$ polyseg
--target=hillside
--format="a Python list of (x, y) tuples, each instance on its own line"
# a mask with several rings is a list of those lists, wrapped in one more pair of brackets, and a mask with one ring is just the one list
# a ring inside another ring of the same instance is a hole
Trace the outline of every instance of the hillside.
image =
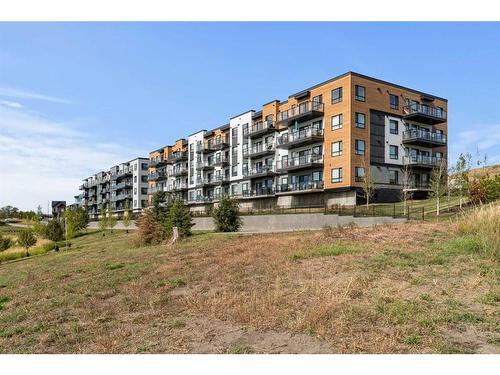
[(90, 233), (75, 239), (71, 250), (47, 254), (0, 265), (0, 353), (268, 353), (500, 353), (500, 338), (498, 320), (500, 296), (500, 269), (498, 260), (479, 251), (479, 240), (476, 236), (455, 234), (452, 223), (442, 222), (344, 229), (329, 228), (319, 232), (248, 235), (201, 233), (178, 245), (135, 248), (130, 245), (132, 235), (118, 231), (103, 238), (99, 233)]

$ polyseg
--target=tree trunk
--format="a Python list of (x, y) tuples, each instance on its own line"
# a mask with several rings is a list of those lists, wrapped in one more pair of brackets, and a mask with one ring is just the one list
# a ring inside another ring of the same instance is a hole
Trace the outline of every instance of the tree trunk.
[(25, 248), (25, 257), (29, 257), (30, 255), (28, 249), (29, 248)]
[(436, 215), (439, 216), (440, 214), (440, 201), (439, 197), (440, 196), (436, 197), (436, 202), (437, 208)]

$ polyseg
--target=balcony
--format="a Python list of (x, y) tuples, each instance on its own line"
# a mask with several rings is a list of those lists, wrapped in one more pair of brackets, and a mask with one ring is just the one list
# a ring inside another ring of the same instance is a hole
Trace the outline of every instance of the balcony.
[(279, 113), (278, 118), (278, 123), (281, 125), (288, 126), (295, 122), (302, 122), (310, 120), (318, 117), (322, 117), (324, 113), (324, 104), (319, 102), (306, 101), (301, 103), (297, 106), (285, 111)]
[(413, 104), (404, 106), (404, 119), (426, 124), (433, 125), (447, 121), (447, 115), (446, 111), (440, 108), (415, 103)]
[(292, 193), (305, 193), (312, 192), (323, 191), (324, 184), (323, 181), (310, 181), (310, 182), (291, 184), (285, 184), (277, 185), (276, 192), (277, 195), (280, 195)]
[(230, 179), (229, 175), (217, 175), (216, 174), (215, 179), (216, 184), (220, 185), (222, 184), (229, 183)]
[(218, 184), (218, 182), (215, 176), (212, 176), (214, 177), (204, 179), (203, 182), (203, 186), (214, 186)]
[(429, 147), (442, 146), (446, 145), (446, 137), (444, 134), (417, 129), (412, 129), (403, 132), (403, 143), (406, 144), (419, 145), (417, 146)]
[(119, 201), (127, 199), (131, 199), (132, 198), (132, 194), (130, 193), (120, 193), (122, 194), (118, 194), (111, 197), (111, 201)]
[(175, 163), (180, 161), (184, 161), (188, 159), (188, 153), (185, 151), (177, 151), (173, 153), (168, 157), (168, 162), (171, 163)]
[(148, 181), (155, 181), (164, 179), (168, 178), (168, 175), (166, 171), (158, 171), (156, 172), (150, 173), (148, 176)]
[(245, 171), (244, 172), (244, 176), (252, 179), (253, 178), (258, 178), (263, 177), (274, 176), (275, 175), (275, 171), (274, 166), (266, 165), (262, 165), (264, 166), (255, 166), (249, 170)]
[(243, 135), (248, 137), (251, 138), (255, 138), (274, 132), (275, 130), (274, 122), (270, 121), (260, 121), (255, 123), (245, 131)]
[(201, 170), (209, 170), (214, 169), (214, 163), (212, 162), (197, 162), (196, 165), (196, 169)]
[(296, 157), (285, 160), (278, 161), (276, 165), (276, 171), (279, 173), (285, 173), (304, 169), (313, 168), (323, 168), (323, 156), (315, 154), (309, 154), (302, 156)]
[(111, 173), (111, 179), (114, 180), (125, 176), (129, 176), (133, 174), (132, 168), (128, 167), (125, 168), (117, 171), (116, 171), (113, 173)]
[(186, 167), (182, 167), (180, 168), (174, 168), (171, 173), (171, 176), (176, 177), (186, 175), (188, 174), (188, 169)]
[(257, 189), (251, 190), (246, 190), (242, 191), (242, 198), (252, 198), (265, 197), (274, 196), (275, 194), (274, 188), (264, 187), (262, 187)]
[(431, 190), (431, 186), (429, 182), (415, 181), (413, 182), (411, 182), (407, 187), (402, 190), (407, 191), (427, 190)]
[(111, 186), (111, 190), (117, 190), (122, 189), (128, 187), (132, 187), (133, 183), (132, 180), (127, 180)]
[(194, 199), (190, 200), (188, 200), (188, 203), (208, 203), (212, 201), (213, 199), (213, 197), (209, 196), (200, 196), (202, 195), (194, 197)]
[(171, 189), (173, 191), (180, 191), (187, 190), (188, 188), (188, 184), (185, 182), (174, 182), (174, 183)]
[(195, 181), (195, 187), (200, 188), (201, 186), (202, 188), (204, 184), (204, 180), (201, 178), (197, 178)]
[(254, 158), (270, 155), (274, 155), (275, 151), (275, 147), (274, 143), (269, 143), (267, 144), (263, 144), (255, 145), (248, 149), (243, 150), (243, 156), (247, 157)]
[(323, 142), (324, 137), (323, 133), (323, 129), (308, 127), (292, 132), (290, 132), (281, 136), (277, 138), (277, 147), (284, 149), (289, 149), (314, 143)]
[(214, 166), (220, 167), (224, 167), (229, 165), (229, 158), (224, 156), (219, 156), (221, 157), (216, 157), (214, 162), (213, 163)]
[(149, 162), (149, 167), (158, 167), (166, 165), (167, 159), (162, 156), (155, 159), (150, 159)]
[(414, 155), (410, 155), (403, 158), (405, 164), (413, 167), (428, 168), (435, 168), (440, 167), (442, 163), (445, 163), (445, 160), (442, 158), (437, 158), (433, 156)]

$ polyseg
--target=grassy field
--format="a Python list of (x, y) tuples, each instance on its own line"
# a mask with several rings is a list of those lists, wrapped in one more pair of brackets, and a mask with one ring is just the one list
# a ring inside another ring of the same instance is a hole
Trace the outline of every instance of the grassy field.
[(249, 235), (200, 233), (179, 244), (137, 248), (130, 245), (133, 234), (118, 231), (103, 238), (98, 232), (75, 238), (71, 250), (47, 254), (0, 265), (0, 353), (349, 353), (500, 353), (500, 269), (498, 253), (484, 252), (480, 235), (468, 233), (449, 221), (363, 228), (327, 228), (318, 232)]

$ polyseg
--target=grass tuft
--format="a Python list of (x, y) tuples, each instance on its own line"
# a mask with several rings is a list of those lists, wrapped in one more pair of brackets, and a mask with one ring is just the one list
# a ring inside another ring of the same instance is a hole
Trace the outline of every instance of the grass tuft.
[(298, 260), (311, 258), (333, 256), (337, 256), (357, 253), (365, 251), (363, 248), (351, 245), (339, 243), (334, 243), (332, 244), (326, 244), (318, 246), (309, 250), (301, 250), (292, 254), (290, 257), (291, 260)]
[(186, 283), (183, 278), (179, 277), (174, 277), (176, 278), (171, 279), (168, 281), (169, 285), (175, 288), (176, 287), (180, 287), (186, 285)]
[(125, 265), (121, 263), (110, 263), (106, 264), (106, 269), (110, 270), (114, 270), (123, 268)]

